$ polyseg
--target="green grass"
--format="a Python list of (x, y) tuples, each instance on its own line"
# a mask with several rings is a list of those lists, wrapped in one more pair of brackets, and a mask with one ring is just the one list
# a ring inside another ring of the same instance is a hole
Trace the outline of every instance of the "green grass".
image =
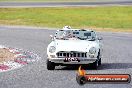
[(90, 27), (99, 28), (111, 28), (110, 30), (114, 29), (119, 29), (128, 30), (128, 29), (132, 31), (132, 8), (131, 6), (127, 6), (125, 7), (75, 7), (77, 8), (69, 7), (65, 7), (47, 8), (0, 8), (0, 24), (13, 25), (24, 25), (33, 26), (52, 27), (58, 27), (60, 28), (64, 26), (65, 25), (69, 25), (73, 27), (80, 28), (86, 28)]

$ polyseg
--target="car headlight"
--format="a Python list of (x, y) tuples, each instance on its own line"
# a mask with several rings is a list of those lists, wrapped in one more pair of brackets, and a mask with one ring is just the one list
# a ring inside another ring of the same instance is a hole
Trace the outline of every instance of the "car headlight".
[(54, 53), (56, 49), (55, 46), (50, 46), (49, 48), (49, 52), (52, 53)]
[(95, 47), (91, 47), (89, 50), (90, 55), (91, 54), (95, 54), (96, 52), (96, 48)]

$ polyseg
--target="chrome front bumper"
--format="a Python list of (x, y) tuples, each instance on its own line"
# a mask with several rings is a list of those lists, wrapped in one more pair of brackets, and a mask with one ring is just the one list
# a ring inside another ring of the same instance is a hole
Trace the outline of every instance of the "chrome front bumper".
[(87, 64), (95, 62), (97, 59), (98, 58), (79, 58), (79, 61), (71, 61), (67, 62), (66, 63), (65, 58), (49, 58), (48, 57), (49, 61), (60, 64)]

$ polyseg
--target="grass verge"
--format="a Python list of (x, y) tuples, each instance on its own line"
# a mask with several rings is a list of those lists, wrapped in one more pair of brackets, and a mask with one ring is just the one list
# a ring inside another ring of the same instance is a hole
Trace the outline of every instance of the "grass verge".
[(123, 6), (119, 7), (113, 6), (115, 7), (75, 7), (67, 7), (45, 8), (0, 8), (0, 24), (9, 25), (25, 25), (32, 26), (51, 27), (58, 27), (60, 28), (64, 26), (65, 25), (70, 25), (71, 27), (80, 28), (94, 28), (98, 30), (105, 31), (121, 31), (132, 32), (132, 6)]
[[(0, 2), (91, 2), (98, 1), (98, 0), (0, 0)], [(112, 1), (110, 0), (99, 0), (101, 1)]]

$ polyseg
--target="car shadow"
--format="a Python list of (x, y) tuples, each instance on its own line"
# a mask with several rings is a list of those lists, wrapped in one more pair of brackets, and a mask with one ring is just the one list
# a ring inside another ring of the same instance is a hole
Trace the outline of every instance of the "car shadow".
[(98, 70), (102, 70), (113, 69), (125, 69), (132, 68), (132, 63), (103, 63), (98, 69)]
[[(92, 70), (92, 67), (91, 69), (90, 65), (84, 65), (86, 66), (82, 65), (75, 65), (76, 66), (72, 65), (70, 66), (66, 66), (55, 69), (58, 70), (78, 70), (79, 66), (81, 66), (82, 69), (87, 70)], [(94, 70), (95, 69), (93, 69), (93, 70)]]
[[(125, 69), (132, 68), (132, 63), (102, 63), (102, 65), (98, 67), (97, 71), (98, 70), (102, 70), (113, 69)], [(79, 66), (65, 66), (63, 67), (58, 68), (55, 70), (78, 70)], [(97, 70), (95, 69), (91, 69), (93, 68), (89, 66), (91, 65), (86, 65), (88, 66), (83, 66), (81, 67), (85, 70)]]

